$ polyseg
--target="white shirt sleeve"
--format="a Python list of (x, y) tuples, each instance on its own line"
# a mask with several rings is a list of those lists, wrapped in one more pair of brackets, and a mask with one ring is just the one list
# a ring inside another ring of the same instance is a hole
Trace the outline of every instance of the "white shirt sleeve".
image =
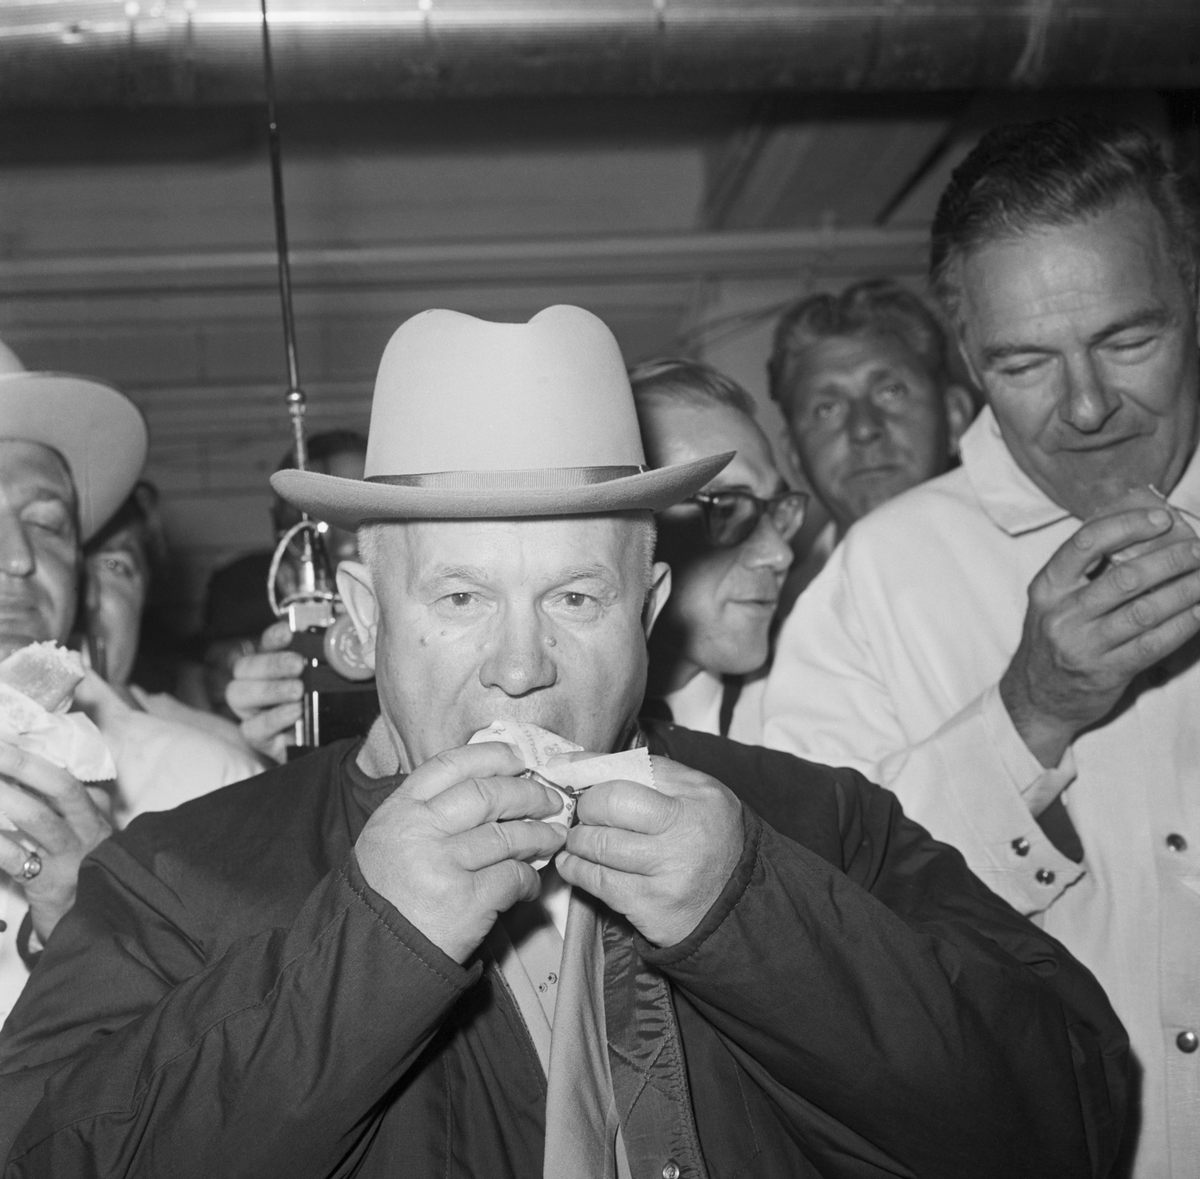
[[(934, 610), (929, 624), (945, 633), (922, 633), (910, 615), (894, 613), (895, 602), (904, 600), (904, 588), (890, 572), (886, 578), (861, 567), (843, 543), (815, 582), (803, 593), (783, 627), (764, 698), (764, 743), (814, 760), (850, 765), (897, 793), (906, 813), (938, 838), (959, 848), (977, 875), (1024, 914), (1046, 910), (1086, 869), (1055, 849), (1034, 818), (1075, 776), (1070, 754), (1053, 770), (1044, 770), (1023, 743), (979, 659), (939, 659), (939, 642), (973, 643), (971, 617), (956, 620)], [(977, 670), (980, 682), (967, 682)], [(969, 615), (983, 607), (975, 601)]]

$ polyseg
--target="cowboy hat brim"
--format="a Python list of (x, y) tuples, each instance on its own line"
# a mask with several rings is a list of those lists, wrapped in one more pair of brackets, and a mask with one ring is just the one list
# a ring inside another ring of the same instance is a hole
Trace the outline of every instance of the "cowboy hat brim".
[(118, 390), (100, 382), (71, 375), (46, 372), (0, 373), (0, 437), (38, 443), (61, 454), (69, 468), (78, 499), (81, 539), (86, 542), (109, 519), (131, 491), (143, 469), (149, 444), (146, 423), (136, 406)]
[(314, 518), (351, 530), (369, 520), (513, 518), (602, 514), (638, 510), (660, 511), (696, 493), (730, 461), (734, 451), (690, 462), (598, 481), (569, 482), (553, 469), (542, 472), (468, 472), (456, 480), (458, 486), (445, 486), (445, 477), (431, 477), (438, 485), (348, 479), (302, 470), (281, 470), (271, 476), (271, 485), (282, 497)]

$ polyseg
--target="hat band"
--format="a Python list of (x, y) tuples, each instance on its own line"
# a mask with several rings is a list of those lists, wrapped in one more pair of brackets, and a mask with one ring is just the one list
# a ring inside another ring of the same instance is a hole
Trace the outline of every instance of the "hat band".
[(475, 490), (480, 489), (505, 490), (565, 489), (607, 482), (644, 473), (645, 466), (601, 466), (540, 469), (482, 471), (453, 471), (384, 476), (380, 475), (368, 476), (366, 482), (390, 485), (446, 490)]

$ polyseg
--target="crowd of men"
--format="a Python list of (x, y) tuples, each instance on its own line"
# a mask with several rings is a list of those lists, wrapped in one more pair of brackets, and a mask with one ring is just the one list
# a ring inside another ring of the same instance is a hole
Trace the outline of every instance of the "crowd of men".
[[(304, 664), (278, 623), (230, 660), (229, 723), (132, 685), (136, 622), (148, 575), (143, 420), (128, 399), (98, 382), (31, 373), (0, 351), (0, 654), (39, 640), (69, 641), (80, 616), (91, 663), (75, 699), (113, 758), (104, 783), (0, 730), (0, 1008), (0, 1151), (8, 1175), (463, 1176), (1102, 1176), (1183, 1179), (1200, 1163), (1200, 751), (1188, 707), (1200, 673), (1200, 212), (1155, 139), (1139, 128), (1077, 118), (991, 130), (952, 176), (933, 221), (930, 275), (937, 314), (909, 287), (880, 279), (802, 297), (780, 316), (766, 372), (786, 426), (781, 467), (747, 390), (706, 363), (666, 357), (628, 368), (609, 329), (583, 309), (552, 306), (520, 325), (431, 310), (400, 325), (380, 360), (368, 438), (339, 434), (314, 469), (276, 471), (277, 511), (303, 511), (335, 530), (338, 589), (382, 710), (365, 735), (289, 759)], [(801, 528), (813, 497), (830, 523), (815, 537)]]

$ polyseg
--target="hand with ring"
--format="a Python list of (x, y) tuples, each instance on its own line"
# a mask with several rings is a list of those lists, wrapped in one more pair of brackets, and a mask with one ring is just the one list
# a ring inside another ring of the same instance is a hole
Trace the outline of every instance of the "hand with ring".
[(65, 769), (9, 741), (0, 739), (0, 812), (9, 822), (0, 825), (0, 867), (24, 892), (37, 936), (44, 942), (73, 903), (80, 863), (112, 830), (103, 789), (86, 786)]

